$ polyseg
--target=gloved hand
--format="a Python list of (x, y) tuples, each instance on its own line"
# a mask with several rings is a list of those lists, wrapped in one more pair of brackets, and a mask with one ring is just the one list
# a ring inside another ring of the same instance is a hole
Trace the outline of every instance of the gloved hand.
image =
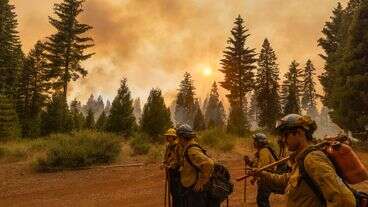
[(245, 155), (244, 158), (245, 163), (249, 164), (250, 162), (251, 164), (251, 160), (249, 156), (247, 155)]
[(194, 187), (194, 191), (197, 192), (202, 192), (204, 188), (205, 183), (204, 183), (200, 181), (198, 181), (195, 185)]
[(260, 173), (259, 171), (258, 173), (257, 168), (252, 168), (247, 171), (247, 175), (251, 176), (255, 178), (259, 176), (260, 176), (261, 171)]
[(256, 181), (257, 183), (257, 178), (253, 177), (250, 182), (252, 185), (255, 185)]

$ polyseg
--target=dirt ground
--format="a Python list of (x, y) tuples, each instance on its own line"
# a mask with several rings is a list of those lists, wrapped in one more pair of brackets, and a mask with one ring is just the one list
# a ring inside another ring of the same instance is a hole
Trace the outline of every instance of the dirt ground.
[[(95, 169), (76, 171), (68, 171), (42, 174), (33, 172), (30, 168), (28, 163), (13, 163), (11, 164), (0, 164), (0, 207), (62, 207), (66, 206), (75, 207), (157, 207), (163, 207), (164, 191), (164, 172), (157, 167), (157, 164), (148, 164), (141, 167), (116, 168), (102, 169)], [(224, 161), (230, 168), (233, 178), (241, 176), (243, 171), (240, 156), (225, 156)], [(230, 207), (242, 207), (243, 183), (236, 183), (235, 193), (230, 197)], [(248, 185), (247, 196), (247, 207), (251, 207), (256, 206), (255, 201), (255, 187)], [(272, 195), (272, 206), (277, 207), (285, 206), (283, 196)], [(368, 191), (368, 184), (364, 183), (358, 188)], [(368, 154), (364, 153), (361, 157), (368, 162)]]
[[(152, 164), (141, 167), (99, 169), (76, 171), (68, 171), (56, 173), (39, 174), (31, 171), (26, 163), (21, 164), (15, 164), (1, 165), (0, 174), (1, 179), (0, 192), (0, 207), (13, 207), (17, 206), (38, 207), (42, 206), (53, 207), (71, 206), (86, 207), (96, 206), (107, 207), (159, 207), (163, 206), (164, 192), (164, 173), (156, 165)], [(236, 189), (234, 194), (230, 199), (230, 206), (241, 206), (242, 198), (242, 183), (236, 183)], [(230, 166), (234, 177), (240, 176), (242, 171), (241, 166), (237, 166), (236, 161), (233, 161)], [(255, 195), (253, 187), (248, 187), (248, 207), (254, 206)], [(281, 206), (282, 199), (275, 197), (273, 204), (279, 204), (274, 206)]]

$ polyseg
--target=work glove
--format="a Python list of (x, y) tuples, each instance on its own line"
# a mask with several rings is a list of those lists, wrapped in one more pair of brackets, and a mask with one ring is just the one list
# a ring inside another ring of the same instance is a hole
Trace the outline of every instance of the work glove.
[(249, 156), (247, 155), (245, 155), (244, 158), (245, 163), (248, 163), (246, 164), (251, 163), (251, 160)]
[(257, 183), (257, 178), (253, 177), (250, 182), (252, 185), (255, 185), (256, 181)]
[(259, 177), (261, 173), (262, 172), (257, 172), (257, 168), (251, 168), (247, 171), (247, 175), (254, 177), (256, 180), (256, 177)]
[(197, 192), (202, 192), (204, 189), (204, 187), (207, 182), (200, 180), (198, 180), (194, 187), (194, 191)]

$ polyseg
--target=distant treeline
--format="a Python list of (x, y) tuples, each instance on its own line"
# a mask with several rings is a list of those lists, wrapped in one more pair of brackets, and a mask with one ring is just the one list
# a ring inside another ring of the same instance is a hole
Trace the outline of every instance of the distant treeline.
[[(23, 52), (17, 28), (18, 24), (14, 6), (7, 0), (0, 0), (0, 138), (15, 137), (34, 137), (57, 133), (67, 133), (87, 128), (116, 133), (123, 136), (129, 136), (135, 131), (140, 130), (153, 137), (157, 137), (170, 127), (183, 123), (188, 123), (198, 130), (209, 128), (220, 128), (237, 135), (244, 135), (255, 125), (272, 133), (277, 119), (286, 114), (293, 113), (301, 113), (325, 120), (328, 111), (333, 121), (344, 130), (362, 134), (368, 127), (368, 23), (368, 1), (351, 0), (344, 9), (339, 2), (330, 19), (325, 25), (318, 43), (325, 50), (321, 56), (325, 61), (323, 72), (319, 79), (324, 89), (325, 94), (317, 94), (315, 88), (316, 70), (311, 60), (307, 59), (302, 66), (295, 60), (291, 61), (288, 71), (281, 82), (277, 56), (271, 45), (270, 41), (266, 38), (261, 46), (259, 54), (248, 45), (249, 32), (243, 19), (240, 15), (236, 18), (221, 59), (221, 71), (224, 75), (224, 80), (218, 83), (214, 82), (207, 98), (202, 102), (197, 98), (191, 74), (185, 73), (181, 82), (174, 105), (169, 108), (165, 105), (161, 90), (157, 88), (152, 89), (142, 111), (138, 100), (133, 101), (128, 87), (126, 78), (122, 78), (121, 85), (112, 103), (105, 108), (101, 97), (93, 107), (91, 103), (84, 108), (76, 98), (68, 106), (67, 101), (69, 83), (87, 75), (87, 70), (82, 67), (81, 62), (93, 57), (93, 53), (87, 53), (88, 49), (94, 46), (93, 39), (86, 34), (92, 27), (79, 21), (78, 17), (83, 11), (83, 0), (65, 0), (54, 5), (54, 16), (49, 17), (49, 22), (56, 32), (42, 41), (38, 41), (34, 47), (26, 56)], [(230, 108), (225, 109), (218, 92), (218, 84), (227, 91), (226, 95)], [(316, 105), (319, 97), (324, 104), (323, 115), (319, 115)]]

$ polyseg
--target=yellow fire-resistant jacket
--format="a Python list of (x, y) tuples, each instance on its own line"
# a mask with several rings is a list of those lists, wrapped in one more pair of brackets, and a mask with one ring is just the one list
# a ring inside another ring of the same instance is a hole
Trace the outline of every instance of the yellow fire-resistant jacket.
[(181, 163), (181, 149), (180, 145), (176, 142), (175, 142), (172, 144), (168, 143), (166, 146), (165, 151), (163, 163), (167, 168), (175, 169), (180, 167)]
[[(313, 151), (306, 156), (304, 162), (305, 169), (310, 177), (319, 187), (326, 201), (327, 207), (355, 207), (355, 199), (352, 192), (347, 187), (336, 173), (333, 165), (326, 155), (320, 151)], [(284, 188), (287, 196), (287, 207), (322, 207), (321, 202), (312, 190), (304, 180), (300, 178), (299, 168), (296, 162), (292, 162), (292, 172), (284, 175), (278, 175), (267, 172), (262, 172), (260, 175), (262, 181), (277, 188)], [(299, 159), (302, 152), (295, 156), (295, 160)]]
[[(194, 146), (194, 147), (189, 148), (188, 153), (188, 155), (192, 163), (200, 169), (200, 171), (197, 176), (197, 172), (195, 168), (191, 166), (189, 162), (187, 161), (185, 157), (184, 157), (183, 162), (180, 173), (181, 177), (181, 182), (184, 187), (190, 187), (197, 183), (195, 182), (200, 182), (203, 184), (207, 183), (209, 180), (213, 170), (214, 162), (213, 160), (204, 154), (200, 148)], [(189, 145), (194, 144), (198, 144), (194, 141), (190, 141), (184, 148), (185, 151)], [(184, 152), (183, 155), (184, 156)]]
[(269, 149), (265, 148), (263, 148), (259, 150), (258, 155), (255, 160), (254, 165), (254, 167), (259, 168), (263, 167), (264, 166), (268, 165), (276, 161), (273, 157)]

